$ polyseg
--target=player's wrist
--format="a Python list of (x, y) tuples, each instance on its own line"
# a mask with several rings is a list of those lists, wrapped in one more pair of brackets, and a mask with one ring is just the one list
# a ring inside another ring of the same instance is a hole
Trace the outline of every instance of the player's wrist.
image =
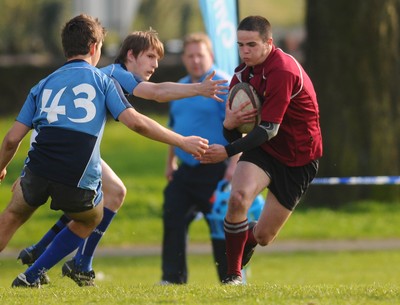
[(195, 89), (194, 92), (195, 90), (195, 95), (203, 96), (207, 96), (207, 91), (203, 84), (203, 82), (199, 82), (201, 83), (195, 83), (193, 84)]
[(224, 122), (223, 125), (223, 129), (229, 131), (234, 129), (235, 128), (229, 125), (231, 124)]
[(224, 146), (226, 152), (228, 157), (232, 157), (233, 155), (237, 154), (236, 150), (234, 146), (235, 145), (230, 144), (226, 144), (228, 145)]

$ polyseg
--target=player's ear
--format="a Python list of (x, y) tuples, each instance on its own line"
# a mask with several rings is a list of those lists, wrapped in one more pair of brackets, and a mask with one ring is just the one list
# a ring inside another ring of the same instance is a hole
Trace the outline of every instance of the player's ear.
[(90, 47), (89, 52), (90, 56), (92, 56), (96, 53), (97, 43), (92, 43), (91, 45), (90, 43), (89, 49)]
[(126, 61), (130, 62), (136, 60), (136, 58), (132, 50), (131, 49), (127, 51), (126, 57)]

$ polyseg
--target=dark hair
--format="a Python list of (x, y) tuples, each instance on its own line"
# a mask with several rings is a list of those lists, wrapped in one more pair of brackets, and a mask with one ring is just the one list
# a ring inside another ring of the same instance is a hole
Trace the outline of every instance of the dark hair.
[(126, 61), (128, 51), (131, 50), (135, 58), (142, 52), (146, 51), (151, 48), (154, 48), (158, 55), (159, 55), (160, 59), (164, 57), (164, 48), (163, 44), (158, 37), (158, 33), (154, 30), (150, 28), (149, 30), (145, 31), (137, 31), (133, 32), (126, 37), (123, 42), (119, 51), (117, 58), (115, 59), (115, 63), (125, 63)]
[(261, 38), (265, 41), (272, 37), (272, 28), (270, 22), (265, 18), (261, 16), (249, 16), (245, 18), (239, 23), (237, 30), (249, 31), (253, 31), (258, 32)]
[(61, 34), (63, 50), (66, 57), (70, 58), (75, 56), (88, 54), (90, 50), (90, 45), (94, 43), (99, 43), (103, 41), (106, 34), (105, 28), (103, 27), (98, 19), (85, 14), (80, 14), (67, 22), (63, 28)]

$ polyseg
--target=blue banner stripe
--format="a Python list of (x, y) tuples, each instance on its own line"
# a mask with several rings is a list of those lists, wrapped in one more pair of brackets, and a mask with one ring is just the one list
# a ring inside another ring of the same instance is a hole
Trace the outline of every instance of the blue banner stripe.
[(333, 177), (315, 178), (312, 183), (318, 185), (337, 185), (341, 184), (348, 185), (396, 185), (400, 184), (400, 176), (355, 176), (353, 177)]
[(239, 63), (238, 51), (236, 34), (237, 24), (237, 15), (236, 0), (199, 0), (199, 4), (207, 34), (212, 41), (215, 61), (217, 67), (232, 76), (235, 68)]

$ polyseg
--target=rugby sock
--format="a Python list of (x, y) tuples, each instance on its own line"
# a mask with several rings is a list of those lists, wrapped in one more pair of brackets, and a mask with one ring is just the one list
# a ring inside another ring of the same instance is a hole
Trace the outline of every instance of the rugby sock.
[(80, 271), (86, 272), (92, 270), (92, 264), (95, 250), (106, 230), (112, 221), (116, 214), (117, 213), (107, 208), (104, 209), (103, 217), (101, 222), (87, 239), (80, 245), (78, 250), (74, 258), (75, 264)]
[(85, 240), (74, 233), (66, 226), (60, 233), (56, 235), (53, 241), (43, 253), (36, 261), (33, 265), (26, 270), (25, 274), (28, 281), (32, 283), (38, 279), (41, 273), (51, 268), (59, 262), (59, 261), (72, 252)]
[(236, 275), (241, 276), (241, 267), (243, 252), (247, 238), (248, 234), (248, 219), (238, 223), (230, 223), (224, 218), (224, 227), (226, 243), (227, 262), (228, 266), (227, 275)]
[(40, 241), (33, 246), (36, 249), (38, 254), (40, 255), (44, 252), (48, 245), (52, 242), (55, 237), (62, 229), (66, 227), (66, 226), (70, 220), (67, 216), (63, 215), (59, 218), (59, 219), (48, 232), (44, 235)]
[(254, 246), (258, 244), (254, 236), (254, 227), (248, 229), (248, 235), (246, 243), (247, 244)]

